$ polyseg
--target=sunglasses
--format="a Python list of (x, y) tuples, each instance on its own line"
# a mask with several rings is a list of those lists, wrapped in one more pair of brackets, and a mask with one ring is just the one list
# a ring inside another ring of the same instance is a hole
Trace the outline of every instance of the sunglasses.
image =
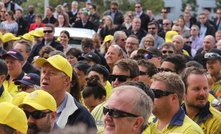
[(151, 59), (154, 57), (159, 57), (159, 56), (151, 54), (146, 54), (145, 53), (144, 58)]
[(33, 86), (29, 85), (21, 85), (16, 88), (23, 90), (21, 91), (26, 91), (28, 87), (29, 88), (33, 88)]
[(126, 82), (127, 80), (127, 78), (134, 78), (134, 76), (118, 75), (109, 75), (109, 80), (111, 81), (115, 81), (117, 77), (118, 81), (122, 82)]
[(155, 30), (157, 28), (148, 28), (148, 30)]
[(171, 94), (174, 94), (174, 92), (164, 91), (157, 89), (152, 89), (153, 93), (154, 91), (155, 97), (156, 98), (160, 98), (164, 96), (167, 96)]
[(177, 72), (170, 69), (158, 68), (158, 71), (161, 72)]
[(103, 113), (105, 116), (108, 112), (108, 114), (111, 118), (115, 118), (128, 117), (139, 117), (137, 115), (125, 112), (120, 110), (109, 108), (105, 106), (103, 108)]
[(171, 23), (163, 23), (165, 24), (161, 24), (164, 25), (169, 25)]
[(27, 118), (28, 119), (31, 114), (34, 119), (39, 119), (47, 116), (45, 115), (52, 112), (53, 111), (43, 112), (39, 111), (29, 112), (24, 110), (25, 113)]
[(45, 33), (52, 33), (54, 31), (51, 30), (47, 30), (49, 31), (42, 31)]
[(140, 6), (135, 6), (135, 8), (140, 8)]
[(173, 51), (169, 51), (163, 50), (162, 53), (167, 54), (165, 53), (173, 54), (174, 52)]
[(192, 41), (188, 41), (184, 43), (191, 44), (192, 44)]
[(139, 71), (139, 75), (149, 75), (147, 72)]
[(204, 58), (215, 58), (213, 57), (217, 58), (221, 58), (221, 57), (218, 53), (214, 53), (210, 52), (211, 53), (206, 53), (204, 56)]
[(168, 13), (166, 12), (160, 12), (163, 13)]

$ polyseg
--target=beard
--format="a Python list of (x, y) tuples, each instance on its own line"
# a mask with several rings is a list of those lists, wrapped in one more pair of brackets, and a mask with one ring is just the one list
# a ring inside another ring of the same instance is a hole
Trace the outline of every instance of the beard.
[[(204, 108), (207, 102), (208, 101), (205, 101), (205, 103), (196, 104), (192, 103), (189, 103), (187, 100), (186, 102), (187, 106), (195, 109), (199, 110), (199, 111)], [(203, 100), (207, 100), (206, 97), (202, 96), (199, 96), (195, 99), (198, 100), (202, 100), (203, 98)]]

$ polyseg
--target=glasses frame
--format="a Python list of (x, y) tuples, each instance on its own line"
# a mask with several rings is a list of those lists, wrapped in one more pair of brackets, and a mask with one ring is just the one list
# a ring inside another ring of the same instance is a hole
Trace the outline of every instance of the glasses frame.
[(134, 78), (134, 76), (118, 75), (109, 75), (109, 80), (112, 81), (116, 81), (116, 77), (118, 80), (118, 81), (122, 82), (126, 82), (127, 80), (127, 78)]
[(140, 117), (137, 115), (133, 114), (119, 110), (113, 108), (109, 108), (105, 106), (103, 108), (103, 113), (104, 115), (108, 114), (111, 118), (115, 118), (130, 117)]
[(177, 72), (170, 69), (158, 68), (158, 71), (161, 72)]
[(176, 94), (174, 92), (164, 91), (163, 91), (159, 89), (150, 89), (154, 92), (155, 98), (160, 98), (164, 96), (167, 96), (171, 94)]
[(29, 111), (24, 110), (24, 111), (26, 115), (27, 119), (31, 116), (30, 115), (35, 119), (40, 119), (44, 117), (47, 117), (45, 116), (49, 113), (52, 113), (52, 111), (45, 112), (39, 111), (27, 112)]

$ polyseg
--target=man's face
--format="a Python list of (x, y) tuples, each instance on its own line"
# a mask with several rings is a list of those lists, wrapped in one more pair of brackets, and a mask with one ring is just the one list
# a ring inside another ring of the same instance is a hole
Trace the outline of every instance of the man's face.
[(138, 14), (139, 13), (142, 11), (142, 6), (139, 4), (135, 4), (135, 10)]
[(190, 14), (186, 14), (185, 12), (184, 17), (184, 19), (187, 23), (188, 21), (189, 23), (190, 17), (191, 19)]
[(168, 13), (166, 9), (162, 9), (161, 12), (162, 18), (167, 18)]
[(127, 36), (124, 34), (120, 34), (119, 39), (114, 42), (121, 47), (123, 50), (125, 48)]
[(163, 56), (171, 55), (175, 55), (173, 54), (175, 53), (173, 48), (171, 47), (163, 47), (161, 51)]
[(132, 29), (138, 31), (140, 29), (141, 25), (141, 20), (139, 18), (135, 18), (132, 22)]
[(73, 68), (76, 73), (79, 80), (79, 82), (81, 89), (86, 83), (86, 79), (87, 75), (85, 74), (84, 73), (84, 72), (76, 68)]
[[(112, 74), (115, 75), (121, 75), (130, 76), (130, 71), (129, 70), (127, 71), (122, 69), (117, 66), (114, 66)], [(117, 77), (114, 82), (113, 80), (112, 83), (112, 87), (114, 88), (121, 84), (122, 83), (124, 82), (119, 81)], [(132, 78), (127, 78), (126, 81), (132, 81)]]
[(78, 4), (76, 3), (72, 3), (72, 9), (76, 10), (78, 8)]
[(24, 60), (25, 61), (26, 61), (30, 54), (31, 53), (27, 53), (26, 50), (26, 46), (24, 44), (18, 43), (14, 45), (14, 49), (15, 49), (21, 52), (23, 56)]
[(6, 65), (7, 63), (8, 70), (8, 74), (11, 76), (19, 76), (22, 71), (22, 62), (19, 60), (12, 58), (14, 57), (8, 56), (5, 58)]
[[(168, 116), (164, 113), (167, 113), (171, 111), (172, 107), (171, 103), (170, 98), (171, 95), (167, 95), (169, 96), (164, 96), (160, 98), (156, 98), (154, 99), (154, 103), (152, 113), (158, 118), (162, 118), (164, 116)], [(153, 81), (153, 82), (150, 87), (152, 89), (156, 89), (160, 90), (165, 91), (165, 83), (161, 81)]]
[(151, 10), (147, 10), (146, 13), (150, 18), (151, 16), (152, 18), (153, 14)]
[(184, 45), (182, 41), (181, 37), (177, 36), (174, 36), (172, 39), (172, 41), (176, 47), (177, 52), (178, 51), (182, 50)]
[(208, 83), (207, 79), (205, 75), (197, 74), (190, 74), (187, 78), (187, 82), (186, 93), (185, 92), (184, 97), (185, 105), (189, 107), (190, 108), (200, 110), (205, 106), (208, 100), (209, 91), (208, 88)]
[(88, 16), (82, 15), (81, 14), (81, 19), (83, 22), (87, 22), (88, 18)]
[(134, 38), (128, 37), (126, 41), (126, 43), (125, 50), (130, 53), (134, 52), (133, 51), (138, 49), (139, 47), (137, 40)]
[(221, 64), (219, 60), (207, 60), (206, 62), (206, 66), (208, 71), (211, 76), (215, 76), (220, 73), (221, 68)]
[(214, 48), (215, 44), (213, 41), (213, 40), (210, 36), (206, 36), (203, 41), (203, 47), (204, 51), (208, 52), (210, 49)]
[(153, 35), (155, 35), (156, 34), (158, 30), (156, 26), (154, 25), (149, 25), (148, 28), (148, 32)]
[(116, 5), (111, 5), (111, 11), (114, 12), (118, 9), (118, 6)]
[(161, 57), (153, 57), (149, 59), (148, 60), (148, 61), (153, 63), (157, 68), (158, 66), (159, 65), (161, 61)]
[[(137, 117), (130, 117), (114, 118), (110, 117), (109, 113), (108, 112), (105, 116), (104, 114), (104, 125), (105, 133), (108, 134), (129, 134), (133, 132), (131, 131), (135, 131), (132, 128), (134, 124)], [(113, 93), (108, 101), (107, 105), (106, 107), (119, 110), (130, 113), (134, 114), (132, 111), (133, 106), (134, 107), (133, 103), (131, 103), (131, 99), (135, 99), (132, 92), (129, 94), (119, 94)]]
[(221, 38), (221, 33), (216, 33), (215, 36), (216, 41), (218, 42)]
[(163, 69), (166, 71), (167, 70), (171, 70), (168, 72), (172, 72), (176, 73), (175, 65), (171, 62), (167, 61), (163, 61), (165, 62), (162, 62), (161, 67)]
[[(31, 134), (35, 134), (43, 132), (41, 133), (47, 133), (51, 132), (53, 125), (54, 125), (55, 117), (52, 116), (51, 113), (47, 113), (45, 117), (39, 119), (35, 119), (31, 114), (28, 118), (28, 132), (26, 133)], [(23, 108), (24, 111), (26, 112), (30, 112), (39, 111), (28, 105), (24, 105)], [(43, 110), (40, 112), (49, 112), (49, 110)]]
[(52, 29), (51, 27), (44, 27), (44, 32), (47, 32), (45, 33), (44, 33), (44, 37), (46, 41), (48, 41), (46, 40), (52, 41), (54, 37), (54, 33), (55, 33)]
[[(147, 74), (143, 75), (139, 75), (139, 80), (144, 82), (146, 84), (150, 86), (151, 82), (151, 77)], [(138, 64), (139, 70), (140, 71), (147, 73), (148, 73), (148, 70), (145, 66), (139, 65)]]
[(47, 16), (51, 16), (53, 13), (50, 8), (46, 8), (46, 14)]
[(172, 28), (172, 31), (176, 31), (179, 35), (182, 35), (182, 30), (180, 26), (175, 26), (175, 24)]
[(171, 22), (168, 20), (163, 20), (163, 28), (166, 32), (167, 31), (171, 30)]
[(30, 13), (34, 13), (34, 8), (35, 7), (32, 6), (28, 7), (29, 14)]
[(220, 39), (217, 43), (217, 49), (221, 49), (221, 41)]
[(3, 134), (8, 134), (5, 130), (4, 128), (3, 130), (4, 125), (2, 124), (0, 124), (0, 133)]
[(67, 77), (69, 76), (64, 76), (60, 70), (58, 70), (51, 65), (52, 64), (46, 63), (45, 63), (42, 68), (41, 71), (41, 80), (40, 78), (41, 89), (46, 91), (52, 95), (53, 96), (57, 96), (62, 93), (64, 92), (66, 87), (69, 82)]
[(206, 20), (206, 16), (204, 15), (200, 15), (199, 18), (199, 20), (201, 24), (205, 24)]
[(21, 18), (22, 14), (21, 11), (17, 10), (16, 9), (15, 16), (17, 18)]
[(206, 19), (209, 19), (210, 15), (210, 12), (206, 11), (204, 11), (204, 12)]
[(192, 26), (190, 30), (191, 37), (192, 36), (198, 36), (199, 32), (199, 29), (196, 27)]
[(119, 56), (119, 49), (115, 47), (109, 47), (107, 52), (106, 61), (108, 65), (114, 65), (118, 60), (122, 59), (122, 56)]

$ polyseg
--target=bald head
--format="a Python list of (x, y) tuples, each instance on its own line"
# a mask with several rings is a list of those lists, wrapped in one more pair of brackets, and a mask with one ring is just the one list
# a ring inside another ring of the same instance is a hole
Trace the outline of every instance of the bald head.
[(207, 52), (211, 49), (214, 48), (216, 42), (214, 37), (210, 35), (209, 35), (205, 36), (205, 37), (203, 41), (203, 48), (205, 52)]
[(183, 48), (184, 44), (184, 40), (182, 36), (180, 35), (175, 35), (174, 37), (173, 35), (172, 41), (176, 47), (176, 50), (178, 54), (180, 54)]

